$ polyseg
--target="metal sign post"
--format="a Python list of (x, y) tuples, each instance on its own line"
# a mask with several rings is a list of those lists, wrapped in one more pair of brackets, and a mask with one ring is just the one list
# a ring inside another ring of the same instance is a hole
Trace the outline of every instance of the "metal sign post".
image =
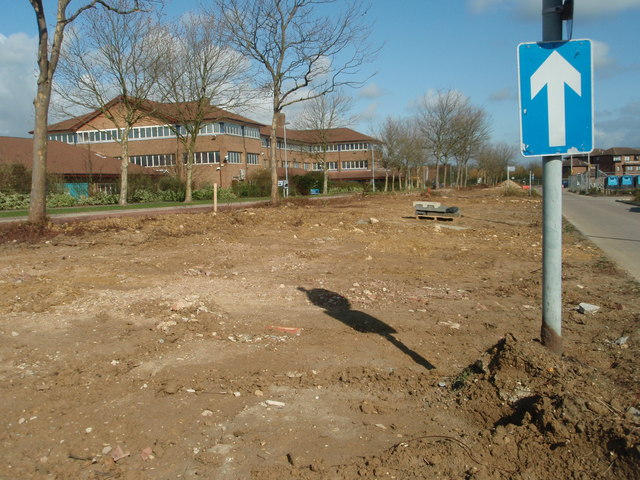
[(561, 330), (562, 310), (562, 154), (590, 153), (593, 148), (593, 111), (592, 50), (590, 40), (563, 41), (562, 29), (564, 20), (570, 21), (572, 26), (573, 0), (542, 0), (542, 42), (518, 45), (518, 63), (520, 102), (521, 148), (523, 156), (543, 156), (543, 296), (541, 337), (543, 345), (560, 355), (563, 350)]
[[(544, 158), (543, 163), (543, 300), (541, 335), (542, 343), (552, 351), (561, 354), (563, 350), (561, 331), (562, 315), (562, 185), (562, 157), (558, 155)], [(543, 41), (553, 41), (562, 40), (562, 0), (543, 0)]]

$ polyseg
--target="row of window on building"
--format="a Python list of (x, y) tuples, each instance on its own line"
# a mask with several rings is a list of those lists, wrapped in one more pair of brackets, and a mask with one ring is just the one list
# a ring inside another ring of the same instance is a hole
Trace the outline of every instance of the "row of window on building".
[(615, 167), (615, 171), (618, 172), (622, 171), (623, 170), (626, 172), (635, 171), (633, 170), (640, 172), (640, 165), (635, 165), (637, 166), (631, 165), (625, 165), (623, 169), (620, 165), (616, 165)]
[[(123, 133), (123, 129), (109, 129), (105, 130), (79, 131), (75, 133), (53, 134), (48, 136), (49, 140), (59, 141), (70, 144), (77, 144), (100, 143), (118, 141), (122, 140)], [(177, 133), (182, 136), (187, 134), (186, 130), (184, 126), (176, 125), (162, 125), (164, 126), (133, 127), (129, 132), (128, 136), (129, 140), (157, 139), (168, 138), (176, 138)], [(260, 133), (258, 128), (249, 126), (244, 126), (223, 122), (207, 123), (198, 131), (200, 135), (220, 135), (225, 134), (260, 139)]]
[[(176, 154), (151, 154), (149, 155), (138, 155), (129, 157), (131, 163), (145, 167), (153, 167), (176, 166)], [(216, 164), (220, 163), (220, 151), (209, 151), (207, 152), (194, 152), (193, 164)], [(311, 163), (295, 161), (288, 161), (288, 168), (302, 168), (306, 170), (323, 171), (323, 164), (320, 162)], [(356, 160), (352, 161), (342, 161), (342, 170), (364, 170), (368, 169), (369, 162), (366, 160)], [(226, 156), (225, 161), (230, 164), (242, 164), (242, 152), (229, 151)], [(259, 165), (259, 154), (255, 153), (246, 153), (246, 165)], [(327, 170), (338, 171), (338, 162), (326, 162)], [(186, 154), (183, 154), (183, 160), (186, 164)], [(287, 166), (283, 161), (283, 167)]]
[(620, 161), (627, 162), (636, 162), (640, 161), (640, 155), (639, 155), (634, 158), (634, 156), (632, 155), (627, 155), (623, 156), (614, 156), (613, 158), (613, 162), (622, 162)]
[[(326, 152), (357, 151), (366, 151), (371, 149), (371, 144), (367, 143), (341, 143), (339, 144), (330, 144), (326, 145)], [(292, 142), (288, 142), (286, 146), (286, 151), (293, 151), (305, 153), (321, 153), (324, 149), (322, 145), (309, 145)], [(270, 141), (268, 137), (262, 137), (262, 144), (263, 148), (268, 148), (270, 144)], [(284, 150), (285, 148), (285, 144), (283, 140), (277, 140), (277, 149)]]

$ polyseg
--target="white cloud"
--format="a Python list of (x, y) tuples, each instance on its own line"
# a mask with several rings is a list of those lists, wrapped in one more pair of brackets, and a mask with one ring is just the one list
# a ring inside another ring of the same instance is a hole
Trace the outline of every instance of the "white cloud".
[(370, 123), (377, 119), (379, 115), (378, 113), (378, 109), (380, 105), (378, 102), (373, 102), (368, 105), (365, 109), (357, 113), (354, 118), (354, 122), (359, 123)]
[(488, 10), (497, 5), (504, 2), (504, 0), (468, 0), (468, 4), (469, 8), (473, 13), (477, 13), (479, 14), (483, 13)]
[(9, 136), (28, 136), (28, 131), (33, 129), (33, 101), (36, 90), (36, 64), (37, 38), (23, 33), (19, 33), (8, 36), (0, 35), (0, 135)]
[(373, 99), (381, 97), (384, 93), (382, 89), (375, 83), (371, 83), (366, 86), (360, 89), (358, 93), (359, 97)]
[(640, 148), (640, 101), (634, 101), (616, 110), (600, 112), (596, 112), (595, 121), (595, 145), (599, 148), (624, 147)]
[(497, 91), (492, 92), (489, 96), (489, 100), (493, 102), (501, 102), (501, 101), (517, 99), (516, 91), (511, 87), (505, 87)]
[(608, 56), (610, 49), (609, 45), (603, 42), (595, 40), (592, 40), (593, 51), (594, 69), (611, 67), (614, 62), (612, 58)]

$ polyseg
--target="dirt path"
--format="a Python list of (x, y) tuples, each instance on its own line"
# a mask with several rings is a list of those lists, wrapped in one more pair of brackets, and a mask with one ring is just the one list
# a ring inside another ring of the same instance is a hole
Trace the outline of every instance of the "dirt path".
[[(397, 478), (549, 479), (639, 478), (640, 395), (637, 356), (640, 287), (609, 264), (591, 244), (570, 231), (565, 237), (564, 328), (566, 352), (563, 358), (552, 357), (537, 342), (540, 320), (540, 202), (487, 190), (437, 198), (445, 204), (459, 206), (464, 216), (448, 223), (409, 219), (416, 196), (380, 196), (204, 214), (151, 218), (104, 219), (81, 224), (53, 225), (50, 236), (31, 243), (15, 242), (0, 245), (0, 361), (1, 479), (192, 479), (306, 479)], [(602, 307), (595, 315), (585, 316), (574, 309), (582, 301)]]

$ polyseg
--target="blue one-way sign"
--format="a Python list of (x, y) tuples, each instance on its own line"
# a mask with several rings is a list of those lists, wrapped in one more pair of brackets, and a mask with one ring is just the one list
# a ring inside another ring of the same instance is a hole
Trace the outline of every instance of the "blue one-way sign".
[(518, 64), (521, 137), (521, 151), (524, 156), (544, 156), (577, 153), (590, 153), (593, 149), (593, 87), (592, 46), (590, 40), (576, 40), (565, 42), (522, 43), (518, 47)]

